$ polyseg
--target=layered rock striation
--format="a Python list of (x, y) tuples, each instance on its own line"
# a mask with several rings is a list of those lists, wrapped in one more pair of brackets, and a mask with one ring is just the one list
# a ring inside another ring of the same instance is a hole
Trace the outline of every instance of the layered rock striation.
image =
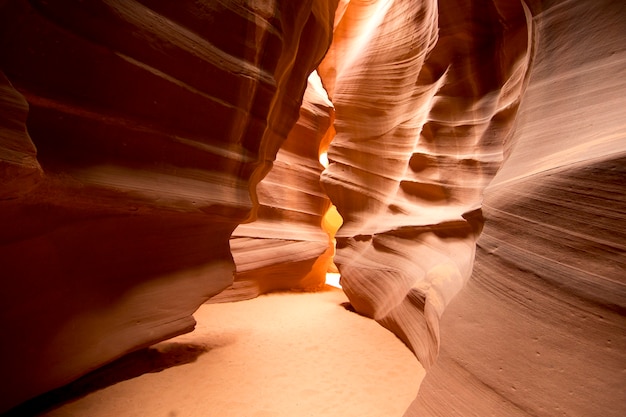
[(322, 183), (345, 222), (338, 233), (336, 262), (342, 275), (342, 286), (356, 310), (375, 319), (398, 335), (414, 352), (424, 367), (429, 367), (436, 357), (439, 344), (439, 319), (445, 307), (471, 275), (476, 239), (483, 225), (481, 210), (482, 193), (504, 160), (504, 146), (511, 136), (516, 114), (526, 83), (531, 55), (532, 27), (528, 10), (522, 4), (502, 1), (472, 2), (351, 1), (338, 11), (333, 45), (320, 67), (320, 73), (336, 109), (336, 136), (329, 149), (330, 166), (323, 172)]
[(626, 7), (619, 2), (605, 1), (593, 2), (560, 1), (530, 4), (536, 29), (535, 56), (529, 84), (519, 111), (517, 126), (510, 142), (510, 157), (485, 193), (484, 212), (487, 222), (478, 244), (472, 279), (447, 310), (441, 324), (443, 342), (441, 357), (424, 382), (408, 416), (602, 416), (619, 417), (626, 412), (624, 365), (626, 361), (626, 123)]
[[(337, 12), (336, 39), (319, 69), (336, 109), (336, 137), (329, 150), (330, 166), (323, 174), (322, 183), (345, 221), (338, 233), (337, 263), (342, 274), (342, 285), (356, 310), (375, 319), (403, 339), (427, 369), (433, 363), (443, 336), (442, 356), (426, 377), (418, 396), (405, 416), (486, 416), (620, 415), (624, 414), (623, 366), (626, 347), (624, 238), (626, 206), (624, 201), (626, 128), (624, 121), (624, 46), (626, 7), (610, 0), (592, 4), (569, 1), (545, 2), (422, 2), (417, 8), (404, 2), (347, 2)], [(472, 274), (472, 278), (439, 321), (444, 310)], [(477, 240), (485, 218), (487, 223), (481, 238)]]
[(320, 162), (320, 155), (328, 146), (333, 135), (332, 123), (334, 116), (334, 109), (327, 96), (318, 75), (315, 71), (309, 78), (298, 120), (277, 154), (271, 170), (256, 188), (259, 204), (256, 218), (253, 222), (240, 225), (233, 233), (230, 244), (236, 267), (235, 281), (232, 286), (211, 299), (212, 302), (234, 301), (251, 298), (270, 291), (283, 290), (314, 290), (322, 287), (334, 253), (330, 232), (323, 227), (324, 217), (332, 205), (321, 187), (319, 177), (324, 168)]
[[(0, 0), (0, 180), (0, 330), (12, 338), (0, 348), (0, 364), (6, 381), (0, 411), (73, 379), (125, 353), (193, 329), (192, 313), (206, 300), (227, 301), (249, 298), (271, 290), (317, 288), (331, 262), (334, 227), (327, 214), (332, 202), (343, 218), (335, 261), (342, 273), (342, 286), (355, 310), (376, 320), (401, 338), (429, 372), (406, 416), (624, 416), (625, 310), (626, 156), (626, 7), (617, 1), (577, 2), (573, 0), (411, 1), (407, 0), (207, 1), (106, 0), (82, 1)], [(330, 164), (323, 174), (318, 158), (327, 149)], [(317, 66), (321, 80), (306, 79)]]
[(239, 223), (254, 218), (257, 206), (256, 185), (268, 171), (281, 145), (297, 119), (308, 76), (325, 54), (332, 32), (333, 1), (271, 2), (149, 1), (33, 1), (12, 0), (0, 2), (1, 131), (0, 160), (0, 261), (3, 286), (0, 301), (0, 327), (8, 339), (0, 349), (1, 364), (5, 381), (0, 410), (69, 381), (129, 351), (193, 329), (192, 314), (201, 303), (232, 284), (235, 267), (229, 248), (229, 237)]

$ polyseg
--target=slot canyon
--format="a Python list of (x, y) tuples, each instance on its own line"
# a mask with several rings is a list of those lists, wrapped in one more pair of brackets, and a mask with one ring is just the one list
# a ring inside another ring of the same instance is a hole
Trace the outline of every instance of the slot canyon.
[[(2, 381), (0, 412), (10, 416), (188, 416), (623, 417), (626, 409), (626, 1), (609, 0), (0, 0), (0, 365)], [(325, 284), (328, 272), (341, 274), (341, 290)]]

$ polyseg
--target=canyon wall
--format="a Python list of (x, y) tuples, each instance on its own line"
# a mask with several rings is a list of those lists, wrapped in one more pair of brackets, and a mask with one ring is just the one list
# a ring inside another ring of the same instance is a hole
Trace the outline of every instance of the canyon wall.
[[(332, 232), (324, 213), (335, 203), (345, 223), (337, 234), (337, 262), (344, 289), (356, 311), (374, 319), (400, 337), (429, 371), (407, 416), (620, 416), (624, 414), (625, 313), (626, 169), (626, 6), (617, 1), (578, 2), (571, 0), (414, 1), (402, 0), (279, 1), (167, 1), (147, 0), (47, 1), (0, 0), (0, 264), (2, 280), (0, 327), (11, 339), (0, 347), (0, 360), (6, 381), (0, 411), (71, 380), (125, 353), (194, 328), (193, 311), (208, 299), (214, 302), (248, 299), (271, 290), (317, 288), (332, 260)], [(327, 148), (330, 164), (323, 172), (317, 157)], [(307, 76), (318, 66), (319, 78)]]
[[(625, 214), (626, 86), (626, 5), (610, 1), (592, 3), (568, 1), (490, 2), (453, 1), (449, 2), (343, 2), (337, 12), (334, 42), (319, 70), (336, 110), (336, 137), (329, 150), (330, 167), (322, 175), (323, 185), (345, 221), (337, 236), (336, 262), (342, 275), (342, 285), (354, 308), (392, 330), (412, 349), (423, 366), (430, 369), (442, 345), (441, 358), (426, 376), (418, 397), (405, 414), (409, 416), (616, 416), (625, 414), (624, 371), (626, 360)], [(456, 298), (440, 322), (444, 310), (457, 293)], [(485, 218), (488, 223), (477, 242)]]
[(322, 287), (333, 256), (333, 246), (330, 242), (332, 231), (322, 228), (324, 217), (330, 208), (330, 201), (320, 186), (319, 177), (324, 168), (320, 162), (320, 153), (328, 146), (333, 134), (332, 125), (334, 110), (315, 71), (309, 78), (298, 120), (277, 154), (272, 169), (256, 188), (259, 204), (255, 221), (240, 225), (233, 233), (230, 243), (231, 249), (237, 269), (233, 285), (211, 299), (211, 302), (234, 301), (256, 297), (261, 294), (278, 290), (314, 290)]
[(487, 220), (477, 251), (472, 278), (447, 309), (441, 323), (442, 345), (440, 358), (425, 378), (419, 395), (406, 416), (546, 416), (622, 416), (626, 414), (625, 372), (626, 356), (626, 113), (626, 4), (609, 0), (594, 2), (563, 1), (530, 3), (536, 30), (535, 55), (529, 84), (518, 113), (517, 126), (506, 150), (511, 154), (485, 194), (484, 213)]
[(235, 267), (229, 248), (230, 234), (240, 223), (254, 219), (258, 207), (256, 186), (269, 170), (281, 145), (297, 119), (308, 75), (315, 69), (331, 42), (334, 1), (233, 2), (195, 1), (169, 2), (147, 0), (55, 1), (0, 1), (1, 130), (0, 155), (0, 260), (2, 280), (0, 324), (4, 336), (0, 356), (4, 385), (0, 411), (42, 392), (61, 385), (125, 353), (193, 329), (192, 314), (200, 304), (232, 284)]
[(439, 319), (446, 306), (470, 276), (475, 252), (475, 242), (483, 223), (481, 211), (482, 194), (504, 160), (504, 144), (509, 140), (526, 81), (531, 56), (532, 34), (529, 11), (520, 3), (506, 1), (484, 2), (451, 1), (445, 2), (382, 1), (352, 1), (338, 10), (333, 45), (320, 67), (320, 73), (336, 109), (336, 136), (329, 149), (330, 166), (323, 172), (322, 183), (345, 223), (338, 232), (335, 262), (340, 270), (342, 287), (357, 311), (376, 320), (399, 336), (414, 352), (423, 366), (428, 368), (436, 358), (439, 344)]

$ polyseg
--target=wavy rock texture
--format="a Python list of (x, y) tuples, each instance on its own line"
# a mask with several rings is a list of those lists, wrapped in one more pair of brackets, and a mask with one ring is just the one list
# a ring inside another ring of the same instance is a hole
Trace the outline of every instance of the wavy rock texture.
[(31, 190), (41, 178), (42, 170), (36, 158), (36, 150), (25, 128), (25, 123), (28, 111), (28, 104), (21, 94), (15, 90), (4, 74), (0, 71), (0, 107), (3, 111), (0, 115), (0, 177), (3, 181), (3, 185), (0, 189), (0, 201), (15, 199)]
[(322, 229), (322, 221), (330, 206), (330, 201), (320, 186), (319, 178), (323, 168), (319, 160), (320, 150), (327, 147), (332, 135), (331, 126), (334, 110), (315, 71), (309, 78), (298, 120), (277, 155), (271, 170), (256, 189), (259, 201), (258, 217), (254, 222), (240, 225), (233, 233), (230, 244), (237, 270), (234, 284), (210, 300), (216, 302), (248, 299), (273, 290), (312, 290), (324, 285), (326, 273), (332, 260), (333, 249), (329, 242), (329, 234)]
[(193, 329), (192, 313), (200, 304), (232, 283), (234, 268), (228, 240), (238, 223), (255, 216), (257, 183), (265, 176), (280, 146), (295, 123), (308, 76), (322, 58), (330, 42), (334, 5), (332, 1), (273, 2), (157, 1), (110, 0), (92, 1), (31, 1), (11, 0), (0, 2), (0, 67), (8, 80), (2, 79), (0, 167), (0, 262), (4, 286), (0, 298), (0, 326), (11, 339), (0, 348), (1, 367), (5, 380), (0, 411), (42, 392), (65, 383), (129, 351)]
[[(406, 343), (429, 372), (406, 416), (621, 416), (626, 414), (624, 383), (626, 357), (626, 246), (626, 121), (626, 7), (618, 1), (530, 0), (469, 1), (349, 0), (334, 1), (205, 1), (107, 0), (81, 1), (5, 0), (0, 2), (0, 259), (3, 289), (0, 293), (0, 327), (12, 340), (1, 345), (0, 362), (5, 379), (0, 412), (30, 397), (60, 385), (131, 350), (193, 329), (192, 312), (210, 297), (218, 301), (248, 298), (273, 289), (306, 288), (319, 284), (331, 254), (322, 216), (329, 204), (316, 180), (321, 169), (316, 158), (331, 136), (334, 104), (336, 137), (329, 149), (330, 165), (322, 175), (322, 186), (345, 220), (336, 242), (343, 287), (355, 309), (388, 327)], [(334, 42), (318, 70), (333, 105), (310, 85), (300, 109), (308, 74), (319, 64), (330, 41), (334, 18)]]
[(414, 352), (424, 367), (430, 367), (437, 353), (439, 342), (439, 319), (445, 307), (470, 276), (475, 250), (475, 241), (482, 227), (481, 204), (483, 190), (495, 174), (503, 159), (504, 143), (509, 139), (524, 87), (531, 54), (529, 14), (522, 4), (505, 1), (475, 2), (462, 1), (438, 2), (382, 1), (352, 1), (338, 11), (333, 45), (319, 70), (336, 110), (336, 136), (328, 152), (331, 163), (322, 178), (325, 189), (345, 221), (337, 236), (337, 255), (335, 259), (342, 276), (342, 286), (356, 310), (375, 319), (398, 335)]
[(441, 324), (443, 341), (441, 357), (421, 385), (420, 394), (407, 416), (622, 416), (626, 414), (625, 372), (626, 356), (626, 196), (624, 190), (626, 177), (626, 6), (620, 2), (605, 1), (593, 2), (562, 1), (531, 5), (537, 30), (536, 55), (530, 82), (519, 112), (518, 126), (511, 140), (512, 153), (485, 195), (484, 209), (487, 222), (478, 244), (473, 277), (447, 311)]

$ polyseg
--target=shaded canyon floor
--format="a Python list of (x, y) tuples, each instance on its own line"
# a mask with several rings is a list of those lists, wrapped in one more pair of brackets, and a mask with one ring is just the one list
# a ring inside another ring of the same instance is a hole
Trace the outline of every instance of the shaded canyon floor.
[(198, 323), (194, 331), (126, 356), (70, 385), (28, 403), (16, 412), (42, 416), (164, 416), (276, 417), (287, 416), (358, 416), (362, 417), (401, 416), (416, 396), (424, 371), (402, 342), (374, 321), (349, 311), (346, 297), (341, 290), (327, 286), (324, 291), (313, 293), (274, 293), (242, 302), (203, 305), (194, 315)]

